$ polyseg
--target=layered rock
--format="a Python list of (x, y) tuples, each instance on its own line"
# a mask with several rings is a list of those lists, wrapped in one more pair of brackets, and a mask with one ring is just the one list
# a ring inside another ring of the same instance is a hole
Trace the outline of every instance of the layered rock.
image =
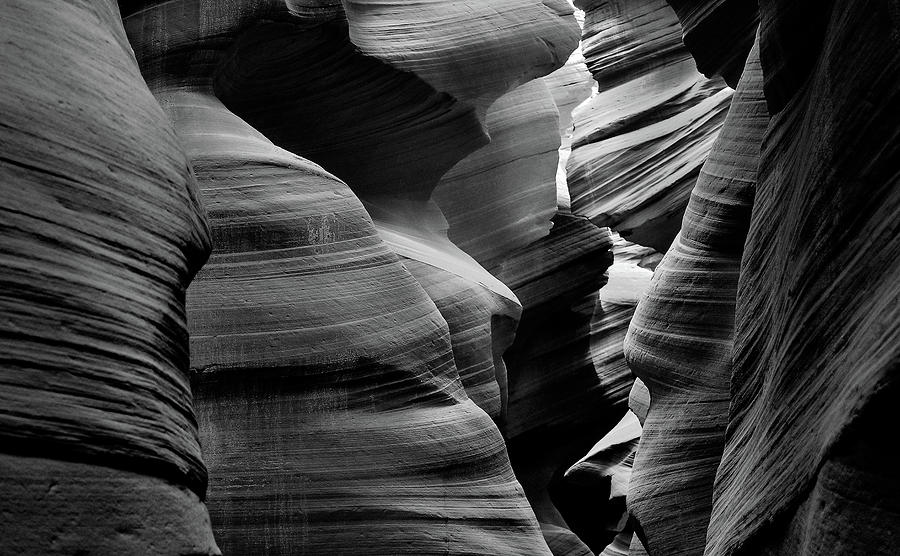
[(487, 111), (485, 123), (491, 142), (459, 162), (441, 180), (434, 192), (434, 199), (446, 216), (451, 240), (487, 268), (495, 267), (507, 256), (546, 236), (557, 207), (557, 195), (555, 186), (558, 152), (560, 146), (559, 113), (553, 97), (545, 82), (539, 79), (529, 82), (500, 97)]
[[(287, 24), (259, 25), (241, 36), (217, 77), (217, 91), (225, 103), (277, 144), (318, 163), (344, 180), (364, 203), (386, 243), (402, 256), (418, 262), (408, 265), (449, 323), (458, 369), (473, 399), (498, 420), (505, 402), (505, 378), (500, 355), (512, 340), (513, 325), (502, 324), (494, 339), (490, 322), (516, 321), (520, 310), (513, 294), (447, 238), (447, 225), (431, 198), (441, 174), (487, 140), (479, 116), (510, 87), (558, 67), (576, 42), (577, 33), (570, 9), (556, 11), (541, 4), (522, 0), (518, 8), (530, 18), (491, 36), (469, 36), (473, 29), (504, 23), (512, 7), (484, 6), (474, 13), (458, 2), (438, 10), (418, 1), (386, 8), (371, 2), (347, 2), (348, 30), (334, 20), (311, 29)], [(556, 203), (553, 191), (542, 188), (541, 173), (551, 173), (558, 141), (555, 106), (543, 85), (538, 80), (519, 87), (484, 123), (500, 135), (499, 140), (456, 165), (436, 199), (449, 208), (448, 214), (469, 220), (451, 223), (451, 238), (481, 260), (545, 236)], [(483, 213), (472, 215), (453, 208), (453, 199), (473, 200), (471, 196), (485, 189), (488, 193), (478, 205), (490, 211), (493, 225), (486, 231)], [(509, 203), (510, 192), (491, 185), (520, 184), (510, 173), (531, 178), (535, 186)], [(524, 49), (501, 72), (498, 41)], [(521, 126), (534, 122), (533, 110), (547, 130), (531, 128), (532, 145), (521, 149)], [(273, 45), (280, 46), (278, 59), (264, 61)], [(522, 158), (517, 167), (509, 164), (512, 148)], [(478, 226), (477, 242), (471, 241), (472, 225)], [(487, 254), (471, 248), (484, 244)], [(415, 47), (416, 57), (405, 53)]]
[(649, 390), (653, 402), (646, 419), (631, 478), (629, 504), (640, 537), (650, 554), (702, 554), (711, 507), (713, 482), (721, 454), (728, 411), (735, 310), (740, 263), (752, 207), (760, 142), (768, 121), (757, 50), (752, 51), (723, 128), (695, 185), (679, 235), (655, 271), (650, 289), (638, 305), (625, 342), (628, 364)]
[(522, 309), (518, 300), (508, 287), (480, 266), (474, 259), (451, 242), (447, 236), (447, 224), (435, 203), (416, 203), (402, 204), (395, 201), (386, 206), (366, 203), (380, 237), (391, 249), (402, 257), (405, 267), (424, 289), (448, 323), (454, 359), (466, 393), (500, 425), (504, 422), (508, 398), (506, 369), (503, 354), (513, 341)]
[[(466, 394), (454, 363), (454, 354), (472, 371), (472, 397), (496, 414), (501, 398), (502, 369), (496, 363), (518, 309), (511, 293), (447, 240), (439, 211), (428, 201), (440, 173), (486, 140), (478, 115), (509, 87), (559, 66), (566, 55), (565, 11), (522, 1), (523, 13), (454, 3), (441, 11), (411, 1), (388, 8), (373, 2), (347, 2), (346, 24), (338, 7), (236, 4), (226, 10), (205, 3), (150, 3), (125, 19), (148, 80), (186, 141), (209, 209), (216, 249), (189, 296), (196, 387), (205, 454), (213, 471), (209, 502), (218, 537), (224, 549), (240, 553), (357, 552), (380, 554), (545, 554), (549, 552), (512, 472), (497, 428)], [(500, 47), (510, 44), (527, 47), (524, 58), (498, 73)], [(466, 25), (492, 26), (522, 17), (519, 23), (473, 41)], [(429, 32), (448, 39), (426, 45)], [(408, 258), (405, 267), (387, 244)]]
[(578, 43), (572, 7), (566, 0), (482, 0), (476, 4), (463, 0), (408, 0), (401, 2), (384, 2), (380, 0), (343, 0), (347, 15), (351, 23), (350, 38), (363, 52), (388, 62), (394, 67), (415, 73), (432, 86), (472, 105), (482, 116), (499, 96), (532, 79), (546, 75), (563, 65)]
[(129, 47), (115, 3), (101, 0), (78, 2), (13, 0), (0, 6), (0, 62), (5, 70), (0, 95), (0, 324), (0, 552), (7, 554), (218, 554), (204, 503), (208, 473), (202, 461), (188, 375), (188, 345), (185, 318), (185, 289), (209, 253), (209, 236), (191, 169), (172, 128), (144, 83)]
[(573, 212), (587, 216), (598, 225), (612, 227), (630, 241), (665, 252), (679, 229), (684, 210), (700, 169), (724, 120), (732, 92), (719, 80), (708, 80), (697, 72), (693, 61), (681, 42), (681, 30), (674, 12), (663, 0), (642, 0), (636, 3), (613, 0), (578, 2), (586, 11), (583, 45), (587, 65), (600, 87), (600, 92), (576, 111), (572, 154), (567, 167)]
[(884, 449), (882, 433), (898, 400), (897, 371), (900, 358), (900, 251), (898, 231), (900, 131), (900, 19), (896, 9), (883, 2), (776, 3), (760, 2), (760, 46), (767, 105), (772, 115), (762, 146), (758, 185), (739, 281), (730, 413), (724, 454), (718, 471), (706, 554), (890, 554), (895, 552), (900, 518), (896, 451)]

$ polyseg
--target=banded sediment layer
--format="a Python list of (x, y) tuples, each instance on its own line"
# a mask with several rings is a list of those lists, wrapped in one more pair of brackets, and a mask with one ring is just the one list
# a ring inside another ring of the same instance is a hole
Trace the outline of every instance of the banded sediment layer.
[(0, 554), (219, 554), (204, 501), (207, 485), (189, 384), (185, 289), (210, 252), (210, 237), (190, 166), (173, 129), (144, 82), (133, 57), (115, 3), (100, 0), (31, 2), (14, 0), (0, 5), (0, 63), (4, 69), (0, 100), (0, 410)]

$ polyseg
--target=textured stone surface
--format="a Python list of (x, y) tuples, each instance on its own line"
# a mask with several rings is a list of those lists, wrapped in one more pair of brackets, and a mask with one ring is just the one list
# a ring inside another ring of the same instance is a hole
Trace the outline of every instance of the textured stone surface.
[(571, 5), (564, 0), (453, 0), (406, 0), (399, 2), (387, 2), (383, 0), (344, 0), (344, 5), (351, 24), (350, 37), (362, 52), (388, 62), (398, 69), (413, 72), (434, 87), (470, 104), (482, 115), (497, 98), (521, 84), (551, 72), (563, 65), (577, 45), (578, 39)]
[(673, 7), (683, 27), (683, 41), (697, 63), (698, 70), (708, 76), (720, 75), (733, 87), (736, 87), (744, 66), (745, 61), (753, 43), (759, 17), (757, 0), (668, 0), (669, 4)]
[(630, 367), (649, 389), (652, 401), (634, 466), (629, 495), (629, 509), (639, 525), (643, 542), (651, 554), (702, 554), (711, 507), (713, 483), (722, 448), (728, 411), (736, 296), (741, 257), (752, 206), (760, 144), (768, 120), (757, 50), (750, 56), (723, 129), (701, 171), (685, 215), (682, 230), (656, 270), (648, 293), (640, 302), (626, 338), (626, 356)]
[[(760, 45), (766, 100), (772, 116), (762, 147), (757, 193), (742, 265), (738, 296), (732, 396), (724, 456), (718, 473), (706, 554), (889, 554), (896, 551), (898, 478), (896, 451), (882, 448), (876, 430), (884, 431), (898, 400), (896, 380), (900, 353), (900, 239), (898, 235), (900, 136), (900, 15), (895, 4), (881, 2), (815, 3), (815, 17), (809, 18), (812, 2), (785, 3), (761, 2)], [(770, 523), (783, 533), (771, 535)]]
[(580, 3), (586, 10), (583, 50), (589, 68), (600, 86), (600, 92), (576, 110), (572, 153), (568, 163), (568, 180), (573, 212), (590, 217), (598, 225), (611, 227), (628, 240), (664, 252), (678, 231), (685, 206), (704, 160), (724, 120), (731, 94), (720, 80), (708, 80), (696, 71), (694, 64), (681, 42), (681, 31), (673, 11), (663, 0), (644, 0), (636, 2), (594, 0)]
[[(574, 45), (578, 31), (569, 9), (559, 13), (537, 2), (519, 2), (518, 7), (530, 20), (488, 4), (468, 11), (463, 3), (452, 3), (440, 9), (419, 1), (384, 6), (376, 2), (346, 2), (348, 29), (337, 19), (312, 27), (284, 22), (257, 24), (238, 38), (216, 79), (216, 91), (224, 103), (278, 145), (314, 161), (346, 182), (363, 202), (388, 246), (407, 258), (419, 261), (409, 266), (448, 321), (459, 371), (474, 400), (497, 419), (502, 411), (505, 381), (500, 354), (511, 341), (511, 326), (504, 324), (495, 339), (490, 335), (491, 323), (517, 319), (519, 310), (513, 294), (449, 240), (446, 223), (436, 205), (429, 202), (442, 174), (456, 164), (434, 197), (451, 215), (450, 238), (483, 262), (546, 235), (555, 206), (554, 189), (541, 186), (552, 183), (558, 138), (555, 106), (541, 81), (530, 81), (504, 97), (482, 123), (485, 108), (508, 88), (558, 67)], [(518, 22), (490, 38), (470, 35), (472, 26), (498, 25), (510, 16)], [(497, 42), (522, 47), (524, 58), (510, 58)], [(456, 163), (487, 141), (482, 125), (498, 135), (491, 144)], [(279, 48), (279, 57), (268, 55), (274, 45)], [(439, 45), (428, 33), (445, 37)], [(457, 209), (460, 199), (468, 209)]]
[(504, 418), (508, 398), (506, 368), (502, 356), (513, 341), (516, 327), (522, 311), (519, 301), (509, 288), (488, 272), (447, 238), (447, 224), (435, 203), (413, 203), (404, 205), (395, 201), (385, 205), (366, 204), (380, 236), (391, 249), (403, 258), (405, 268), (413, 275), (433, 301), (448, 324), (455, 363), (468, 396), (501, 425)]
[(208, 472), (203, 464), (189, 386), (184, 291), (209, 252), (209, 236), (188, 162), (168, 121), (140, 76), (113, 1), (31, 2), (13, 0), (0, 6), (0, 63), (4, 69), (0, 93), (0, 391), (0, 554), (163, 553), (218, 554), (203, 503)]
[[(532, 75), (517, 65), (501, 76), (492, 58), (479, 67), (463, 55), (500, 56), (506, 43), (535, 45), (551, 70), (565, 59), (534, 36), (542, 29), (566, 29), (559, 14), (541, 4), (525, 3), (541, 15), (462, 48), (468, 22), (499, 22), (505, 17), (488, 7), (454, 3), (449, 13), (408, 2), (389, 9), (375, 3), (349, 2), (345, 27), (337, 10), (262, 9), (247, 2), (219, 12), (212, 4), (167, 3), (134, 13), (126, 22), (150, 83), (186, 141), (208, 208), (216, 246), (210, 262), (189, 293), (195, 382), (205, 455), (213, 472), (209, 500), (212, 518), (222, 549), (236, 553), (507, 554), (549, 554), (533, 514), (512, 471), (497, 427), (465, 393), (452, 356), (478, 355), (464, 363), (480, 383), (471, 396), (495, 414), (502, 398), (493, 361), (510, 336), (506, 321), (517, 312), (513, 295), (444, 237), (439, 212), (427, 201), (442, 171), (485, 142), (477, 103)], [(423, 42), (427, 29), (457, 37), (436, 51), (422, 47), (406, 73), (392, 53)], [(464, 58), (467, 82), (453, 93), (474, 95), (467, 104), (433, 88)], [(405, 42), (382, 30), (396, 25), (409, 35)], [(162, 53), (153, 36), (174, 33)], [(497, 342), (483, 335), (497, 321)], [(425, 285), (441, 307), (436, 307), (418, 281)], [(408, 259), (405, 267), (387, 243)], [(449, 329), (439, 309), (457, 325)], [(348, 33), (367, 55), (348, 43)], [(435, 143), (445, 134), (444, 151)]]

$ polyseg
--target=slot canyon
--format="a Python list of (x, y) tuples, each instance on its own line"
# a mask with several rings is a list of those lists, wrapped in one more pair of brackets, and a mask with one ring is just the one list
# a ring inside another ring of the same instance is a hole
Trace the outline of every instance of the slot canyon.
[(900, 401), (900, 0), (2, 0), (0, 12), (0, 556), (48, 555), (711, 556), (900, 555), (900, 453), (892, 407)]

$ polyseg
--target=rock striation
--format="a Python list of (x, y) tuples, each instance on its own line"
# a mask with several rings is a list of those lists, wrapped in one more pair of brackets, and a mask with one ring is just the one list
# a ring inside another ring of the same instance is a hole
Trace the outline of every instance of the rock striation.
[(540, 78), (522, 85), (500, 97), (487, 109), (485, 125), (492, 142), (463, 159), (445, 174), (435, 189), (433, 198), (446, 216), (449, 239), (487, 268), (495, 267), (511, 254), (547, 236), (557, 207), (556, 176), (558, 153), (560, 147), (559, 112), (547, 84)]
[(12, 0), (0, 6), (0, 63), (5, 70), (0, 90), (0, 315), (0, 554), (219, 554), (204, 504), (207, 482), (189, 384), (184, 291), (209, 254), (210, 238), (191, 168), (173, 129), (143, 81), (128, 44), (115, 3), (101, 0), (77, 2)]
[(707, 79), (697, 72), (693, 61), (681, 42), (681, 31), (675, 14), (663, 0), (620, 1), (616, 0), (592, 0), (577, 3), (586, 10), (583, 49), (588, 68), (599, 85), (600, 92), (576, 110), (572, 152), (567, 168), (572, 210), (588, 217), (599, 226), (609, 226), (630, 241), (665, 252), (679, 229), (686, 204), (701, 167), (724, 120), (732, 92), (718, 79)]
[(897, 371), (900, 358), (900, 261), (898, 228), (900, 139), (900, 18), (895, 6), (880, 2), (824, 3), (791, 4), (766, 1), (760, 3), (760, 51), (766, 102), (772, 117), (762, 143), (757, 191), (742, 263), (735, 320), (736, 335), (726, 447), (717, 476), (706, 554), (890, 554), (895, 552), (900, 518), (896, 451), (884, 450), (879, 436), (898, 400)]
[[(194, 377), (204, 454), (212, 471), (209, 504), (218, 540), (226, 552), (253, 553), (492, 554), (550, 554), (512, 470), (498, 429), (474, 400), (496, 417), (502, 413), (504, 378), (500, 355), (511, 339), (519, 308), (514, 295), (447, 239), (444, 217), (430, 198), (441, 173), (486, 141), (481, 120), (490, 104), (510, 87), (559, 67), (575, 39), (570, 10), (523, 0), (521, 14), (493, 4), (472, 10), (461, 1), (438, 10), (421, 1), (387, 5), (367, 1), (328, 5), (235, 2), (229, 5), (185, 2), (146, 2), (125, 14), (126, 27), (148, 82), (186, 142), (208, 208), (215, 247), (210, 262), (188, 294)], [(509, 43), (527, 51), (500, 73), (500, 55)], [(473, 23), (503, 30), (462, 44)], [(429, 33), (448, 39), (425, 44)]]
[(639, 536), (650, 554), (702, 554), (711, 510), (713, 482), (721, 455), (728, 413), (735, 312), (741, 258), (753, 203), (760, 143), (768, 121), (757, 49), (752, 50), (724, 125), (694, 187), (679, 235), (656, 269), (649, 291), (639, 303), (625, 341), (627, 363), (648, 388), (653, 401), (646, 419), (630, 482), (629, 505)]

